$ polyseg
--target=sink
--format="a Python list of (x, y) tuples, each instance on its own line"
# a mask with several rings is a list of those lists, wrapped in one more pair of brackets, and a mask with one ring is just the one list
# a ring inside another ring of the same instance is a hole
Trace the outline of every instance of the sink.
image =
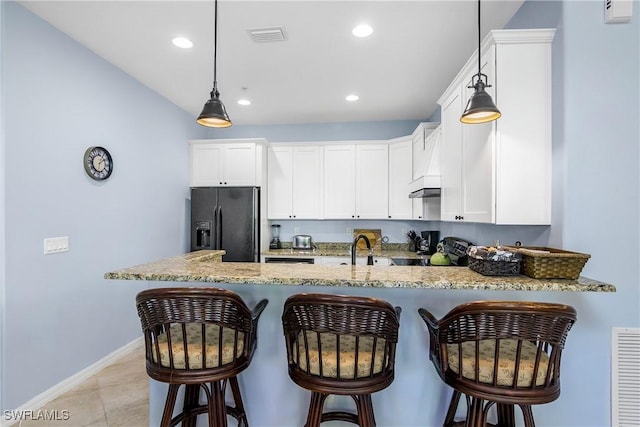
[(423, 266), (427, 265), (428, 261), (428, 259), (405, 258), (390, 258), (390, 264), (388, 265), (403, 266)]

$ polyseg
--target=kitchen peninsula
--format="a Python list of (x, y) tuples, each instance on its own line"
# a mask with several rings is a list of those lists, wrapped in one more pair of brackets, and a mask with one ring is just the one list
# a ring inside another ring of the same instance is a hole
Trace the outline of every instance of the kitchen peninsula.
[[(510, 300), (551, 301), (574, 305), (578, 311), (578, 325), (575, 335), (583, 328), (590, 329), (588, 324), (580, 325), (581, 311), (587, 309), (585, 299), (593, 294), (608, 301), (617, 291), (613, 285), (582, 277), (577, 280), (539, 280), (524, 276), (498, 277), (483, 276), (465, 267), (440, 267), (418, 266), (293, 264), (223, 262), (225, 251), (203, 250), (106, 273), (104, 277), (118, 286), (129, 280), (150, 282), (149, 287), (174, 286), (215, 286), (235, 291), (251, 306), (264, 297), (269, 300), (259, 324), (257, 352), (249, 368), (240, 375), (243, 398), (250, 422), (266, 426), (291, 426), (304, 424), (309, 396), (288, 378), (281, 319), (284, 302), (291, 295), (304, 292), (334, 293), (382, 298), (402, 308), (395, 380), (389, 389), (372, 396), (379, 425), (415, 426), (420, 425), (436, 425), (442, 422), (450, 391), (428, 363), (428, 339), (425, 327), (416, 310), (423, 307), (442, 315), (458, 303), (487, 299)], [(159, 425), (166, 394), (166, 385), (150, 379), (149, 394), (149, 426)], [(579, 341), (579, 337), (570, 337), (571, 345)], [(287, 400), (286, 410), (281, 404), (283, 395)], [(349, 405), (348, 401), (337, 400), (335, 404)]]
[(542, 291), (597, 292), (615, 292), (615, 286), (583, 277), (576, 280), (546, 279), (533, 279), (522, 275), (495, 277), (482, 275), (464, 267), (386, 266), (375, 266), (347, 265), (333, 266), (309, 264), (300, 264), (226, 263), (221, 261), (224, 251), (204, 250), (106, 273), (105, 279), (219, 283), (232, 283), (254, 285), (292, 285), (377, 288), (409, 288), (434, 289)]

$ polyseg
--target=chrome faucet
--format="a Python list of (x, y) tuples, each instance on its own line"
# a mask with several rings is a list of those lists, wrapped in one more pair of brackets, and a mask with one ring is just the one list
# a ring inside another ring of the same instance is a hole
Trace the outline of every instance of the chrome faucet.
[(357, 244), (360, 239), (364, 239), (366, 245), (368, 250), (369, 250), (367, 258), (367, 265), (374, 265), (373, 260), (373, 252), (371, 246), (370, 241), (367, 236), (362, 234), (358, 234), (355, 238), (351, 247), (351, 264), (354, 265), (356, 264), (356, 250)]

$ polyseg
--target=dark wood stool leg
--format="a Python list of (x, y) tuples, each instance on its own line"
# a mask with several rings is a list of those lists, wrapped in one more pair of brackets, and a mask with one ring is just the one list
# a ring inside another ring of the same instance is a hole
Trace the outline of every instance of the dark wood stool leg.
[(199, 406), (200, 384), (187, 384), (185, 387), (185, 392), (183, 404), (183, 414), (184, 416), (182, 424), (183, 427), (195, 427), (197, 419), (197, 414), (193, 414), (192, 416), (186, 415), (195, 408)]
[(454, 390), (451, 399), (447, 413), (442, 427), (452, 427), (454, 424), (454, 420), (461, 395), (461, 392)]
[(169, 384), (169, 387), (160, 426), (163, 427), (170, 427), (171, 423), (174, 406), (177, 398), (177, 394), (180, 386), (179, 384)]
[(523, 413), (525, 427), (535, 427), (535, 424), (531, 405), (520, 405), (521, 408)]
[(507, 404), (497, 403), (496, 405), (497, 413), (498, 427), (515, 427), (516, 423), (515, 422), (515, 412), (513, 404)]
[(234, 376), (229, 379), (229, 381), (235, 404), (235, 408), (233, 408), (230, 412), (234, 414), (235, 417), (238, 421), (238, 427), (248, 427), (248, 423), (246, 413), (243, 404), (237, 377)]
[(375, 422), (372, 402), (370, 393), (363, 395), (358, 395), (356, 401), (358, 418), (360, 427), (375, 427)]
[(321, 393), (316, 392), (312, 392), (310, 402), (308, 415), (305, 427), (319, 427), (322, 419), (322, 415), (324, 402), (327, 396)]
[(227, 427), (227, 415), (225, 397), (225, 389), (223, 381), (217, 381), (211, 383), (211, 390), (213, 402), (214, 403), (213, 408), (215, 412), (213, 419), (214, 419), (214, 424), (209, 424), (218, 427)]
[(484, 427), (485, 423), (484, 410), (484, 402), (482, 399), (471, 397), (471, 402), (467, 410), (467, 414), (466, 427)]

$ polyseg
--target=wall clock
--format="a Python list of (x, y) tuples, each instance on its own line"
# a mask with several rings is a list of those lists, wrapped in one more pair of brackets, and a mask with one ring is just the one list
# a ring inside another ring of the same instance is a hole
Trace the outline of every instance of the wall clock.
[(100, 181), (108, 179), (113, 170), (113, 161), (111, 155), (105, 148), (97, 146), (92, 146), (85, 151), (84, 158), (84, 168), (86, 172), (92, 179)]

